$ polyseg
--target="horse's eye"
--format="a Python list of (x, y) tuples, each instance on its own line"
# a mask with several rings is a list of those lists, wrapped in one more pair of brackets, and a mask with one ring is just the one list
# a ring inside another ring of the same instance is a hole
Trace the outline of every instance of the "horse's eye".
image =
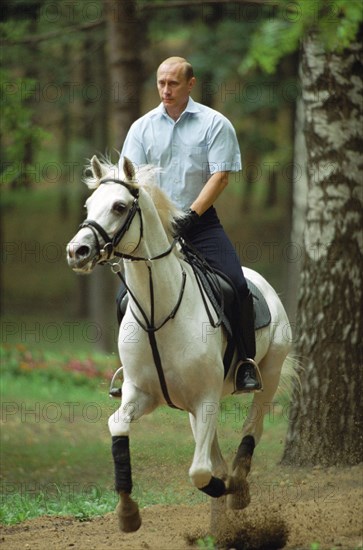
[(121, 202), (117, 202), (113, 204), (112, 209), (115, 212), (119, 214), (123, 213), (126, 207), (127, 206), (123, 203)]

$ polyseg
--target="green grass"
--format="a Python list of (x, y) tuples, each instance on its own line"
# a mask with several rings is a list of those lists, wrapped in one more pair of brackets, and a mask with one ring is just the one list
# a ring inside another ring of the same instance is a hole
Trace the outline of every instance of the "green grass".
[(14, 524), (43, 515), (66, 515), (73, 516), (80, 521), (84, 521), (97, 515), (103, 515), (116, 507), (117, 499), (115, 493), (111, 491), (100, 492), (97, 487), (91, 487), (87, 490), (76, 492), (74, 486), (70, 485), (66, 487), (58, 486), (54, 484), (52, 487), (48, 486), (45, 490), (40, 490), (33, 494), (25, 494), (21, 492), (10, 495), (6, 495), (2, 497), (2, 505), (0, 511), (0, 523), (5, 524)]
[[(11, 524), (44, 514), (71, 514), (80, 520), (114, 510), (116, 498), (113, 488), (113, 466), (111, 454), (111, 441), (106, 421), (118, 405), (118, 401), (108, 398), (109, 377), (118, 365), (117, 358), (80, 352), (70, 358), (68, 353), (28, 346), (7, 344), (2, 350), (1, 407), (2, 414), (1, 447), (1, 522)], [(187, 413), (162, 407), (132, 425), (130, 440), (134, 484), (133, 493), (142, 508), (156, 503), (191, 504), (206, 502), (208, 497), (196, 490), (189, 481), (188, 474), (194, 451), (194, 444)], [(222, 401), (219, 417), (220, 445), (226, 458), (230, 463), (240, 440), (241, 426), (246, 414), (248, 399), (231, 398)], [(254, 462), (255, 468), (273, 469), (281, 455), (286, 423), (282, 414), (284, 403), (281, 399), (266, 420), (266, 430)]]
[[(1, 464), (2, 522), (11, 523), (46, 513), (67, 513), (78, 517), (103, 514), (114, 509), (116, 500), (113, 488), (113, 467), (110, 449), (111, 443), (106, 420), (118, 406), (118, 401), (108, 398), (109, 377), (103, 376), (110, 371), (111, 363), (97, 355), (87, 359), (88, 363), (92, 361), (92, 378), (87, 370), (83, 373), (69, 368), (69, 357), (27, 348), (21, 346), (3, 348), (1, 388), (2, 399)], [(204, 497), (190, 486), (187, 473), (194, 447), (186, 414), (161, 408), (152, 415), (133, 425), (131, 438), (134, 478), (134, 493), (141, 506), (169, 502), (202, 502)], [(175, 454), (175, 433), (182, 440)], [(119, 365), (114, 358), (113, 370)]]

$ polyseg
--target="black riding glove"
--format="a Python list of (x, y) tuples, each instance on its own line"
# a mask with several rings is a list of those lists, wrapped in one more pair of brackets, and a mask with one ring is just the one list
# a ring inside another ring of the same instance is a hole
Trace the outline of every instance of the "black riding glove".
[(183, 237), (188, 234), (190, 230), (194, 227), (199, 224), (200, 220), (200, 216), (196, 212), (189, 208), (185, 213), (183, 217), (173, 219), (173, 226), (175, 234)]

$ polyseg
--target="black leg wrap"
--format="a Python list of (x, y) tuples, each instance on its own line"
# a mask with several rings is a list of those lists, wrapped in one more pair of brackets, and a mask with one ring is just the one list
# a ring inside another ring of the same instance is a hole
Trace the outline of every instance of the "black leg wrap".
[(199, 489), (208, 495), (216, 498), (220, 497), (224, 495), (226, 491), (226, 487), (224, 481), (221, 479), (212, 476), (210, 482), (205, 486)]
[(132, 489), (131, 464), (129, 446), (129, 436), (112, 436), (112, 453), (114, 461), (115, 473), (115, 489), (118, 493), (123, 492), (131, 495)]

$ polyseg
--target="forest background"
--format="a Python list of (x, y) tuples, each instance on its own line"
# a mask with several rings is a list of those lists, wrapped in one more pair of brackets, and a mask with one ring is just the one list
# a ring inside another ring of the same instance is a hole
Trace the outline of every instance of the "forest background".
[[(299, 266), (303, 253), (301, 243), (302, 226), (300, 221), (299, 237), (291, 237), (294, 186), (297, 200), (305, 202), (306, 188), (302, 167), (294, 159), (295, 106), (301, 91), (297, 73), (299, 52), (295, 51), (278, 63), (276, 74), (269, 74), (258, 68), (243, 71), (254, 31), (263, 20), (275, 21), (277, 8), (274, 3), (200, 2), (123, 2), (123, 10), (114, 16), (122, 18), (127, 34), (120, 64), (134, 63), (134, 79), (112, 80), (110, 61), (111, 38), (107, 31), (105, 5), (100, 1), (8, 1), (1, 6), (5, 20), (6, 41), (3, 49), (2, 98), (5, 102), (1, 150), (4, 225), (3, 270), (3, 312), (7, 317), (5, 340), (17, 335), (25, 339), (44, 338), (49, 341), (72, 336), (72, 326), (63, 323), (89, 319), (85, 339), (110, 351), (115, 345), (115, 315), (114, 298), (117, 282), (107, 268), (98, 268), (92, 277), (77, 277), (67, 268), (64, 249), (85, 214), (83, 206), (87, 194), (82, 179), (85, 163), (94, 153), (109, 154), (115, 162), (129, 123), (159, 103), (155, 85), (155, 71), (161, 60), (171, 55), (183, 55), (194, 64), (198, 85), (193, 98), (222, 112), (231, 120), (236, 130), (245, 168), (233, 180), (216, 207), (240, 257), (241, 264), (261, 271), (279, 292), (293, 322), (296, 308)], [(286, 24), (297, 17), (288, 2), (281, 13)], [(127, 113), (126, 120), (120, 120), (114, 112), (121, 106)], [(39, 314), (45, 319), (41, 325), (34, 320)]]

